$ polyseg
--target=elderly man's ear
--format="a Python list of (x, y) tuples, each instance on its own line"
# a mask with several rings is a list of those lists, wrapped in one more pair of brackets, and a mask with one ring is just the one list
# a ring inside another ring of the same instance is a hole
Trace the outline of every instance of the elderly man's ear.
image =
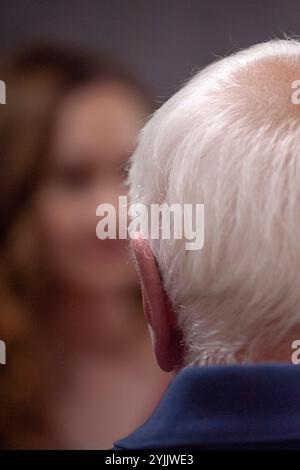
[(132, 247), (136, 259), (140, 277), (142, 290), (144, 311), (147, 320), (153, 332), (153, 343), (154, 351), (158, 364), (163, 370), (168, 372), (179, 369), (183, 366), (184, 350), (182, 334), (177, 326), (176, 318), (164, 289), (156, 261), (149, 245), (148, 240), (142, 238), (140, 234), (136, 234), (135, 238), (132, 241)]

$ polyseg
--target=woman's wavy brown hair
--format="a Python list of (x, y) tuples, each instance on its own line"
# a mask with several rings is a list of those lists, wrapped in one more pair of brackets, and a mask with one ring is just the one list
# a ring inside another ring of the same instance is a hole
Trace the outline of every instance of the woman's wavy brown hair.
[[(7, 358), (6, 365), (0, 365), (0, 448), (26, 448), (55, 446), (54, 440), (49, 444), (50, 429), (44, 418), (48, 395), (54, 385), (51, 361), (40, 340), (40, 326), (39, 321), (41, 310), (48, 297), (43, 266), (41, 266), (39, 254), (42, 247), (38, 246), (30, 213), (31, 200), (44, 169), (51, 136), (52, 125), (61, 101), (66, 95), (77, 87), (84, 86), (94, 81), (120, 81), (134, 89), (147, 101), (146, 94), (140, 85), (126, 70), (107, 58), (97, 62), (72, 50), (47, 45), (28, 49), (18, 54), (0, 68), (0, 78), (6, 82), (6, 105), (0, 105), (0, 160), (1, 164), (0, 209), (0, 339), (6, 342)], [(44, 443), (41, 436), (47, 436)]]

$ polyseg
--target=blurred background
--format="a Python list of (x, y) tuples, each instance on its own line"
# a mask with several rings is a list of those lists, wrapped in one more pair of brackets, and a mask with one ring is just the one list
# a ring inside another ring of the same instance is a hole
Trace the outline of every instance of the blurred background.
[(2, 0), (0, 20), (0, 80), (6, 81), (7, 103), (0, 106), (0, 339), (7, 344), (7, 364), (0, 366), (0, 448), (59, 449), (107, 449), (144, 422), (154, 410), (173, 376), (159, 369), (153, 357), (147, 325), (144, 318), (138, 279), (127, 242), (122, 240), (97, 240), (95, 208), (102, 202), (118, 205), (118, 197), (127, 193), (125, 182), (128, 160), (134, 150), (139, 132), (149, 115), (201, 68), (217, 58), (257, 42), (276, 37), (300, 34), (300, 4), (296, 1), (252, 0), (203, 1), (189, 0), (147, 0), (32, 1)]
[(0, 27), (0, 41), (2, 54), (25, 42), (42, 38), (50, 38), (74, 44), (82, 50), (91, 50), (96, 53), (103, 50), (113, 53), (136, 71), (136, 72), (152, 90), (156, 99), (160, 102), (171, 94), (197, 70), (212, 61), (216, 57), (267, 39), (288, 34), (299, 34), (300, 4), (295, 0), (224, 0), (88, 0), (84, 2), (77, 0), (56, 0), (52, 1), (38, 0), (2, 0), (1, 4)]

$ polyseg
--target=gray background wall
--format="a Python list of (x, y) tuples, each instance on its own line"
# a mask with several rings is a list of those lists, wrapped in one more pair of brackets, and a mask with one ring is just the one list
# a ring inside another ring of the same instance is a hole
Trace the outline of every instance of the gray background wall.
[(1, 50), (4, 55), (19, 45), (42, 39), (54, 39), (78, 45), (81, 49), (90, 49), (97, 52), (104, 49), (112, 52), (135, 69), (154, 92), (158, 102), (162, 101), (181, 85), (191, 74), (217, 57), (259, 41), (285, 34), (300, 34), (300, 0), (130, 0), (4, 0), (0, 0), (0, 40)]

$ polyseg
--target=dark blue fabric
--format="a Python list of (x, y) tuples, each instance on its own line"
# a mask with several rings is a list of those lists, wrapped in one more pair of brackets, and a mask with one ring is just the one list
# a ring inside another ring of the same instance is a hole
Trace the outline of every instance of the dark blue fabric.
[(151, 449), (257, 449), (300, 449), (300, 366), (292, 365), (257, 365), (188, 367), (180, 371), (169, 386), (157, 409), (147, 422), (127, 437), (115, 443), (114, 450)]

